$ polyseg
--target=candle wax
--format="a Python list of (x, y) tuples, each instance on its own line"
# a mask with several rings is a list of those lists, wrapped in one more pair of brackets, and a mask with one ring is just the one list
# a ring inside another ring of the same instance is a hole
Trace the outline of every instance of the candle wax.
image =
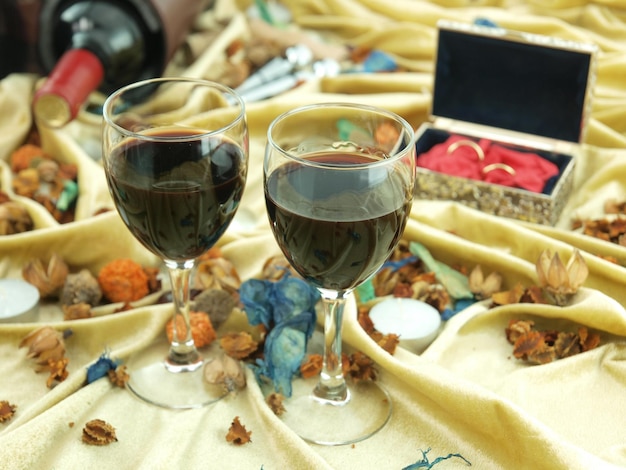
[(29, 283), (18, 279), (0, 279), (0, 322), (15, 322), (28, 321), (31, 319), (27, 318), (39, 301), (39, 293), (36, 287)]
[(424, 349), (436, 336), (441, 323), (440, 313), (433, 307), (419, 300), (407, 298), (388, 298), (374, 305), (371, 309), (369, 315), (376, 329), (384, 334), (398, 334), (401, 344), (409, 349), (416, 350)]

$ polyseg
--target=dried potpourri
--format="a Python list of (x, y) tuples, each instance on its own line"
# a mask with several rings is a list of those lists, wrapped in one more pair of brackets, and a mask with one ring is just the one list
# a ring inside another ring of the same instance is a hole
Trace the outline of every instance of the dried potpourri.
[(21, 146), (10, 155), (10, 165), (14, 175), (11, 187), (16, 194), (35, 200), (48, 210), (53, 217), (61, 224), (74, 221), (74, 214), (78, 192), (77, 175), (79, 170), (75, 164), (59, 162), (37, 145), (29, 143)]
[(37, 288), (42, 299), (57, 297), (64, 285), (69, 272), (69, 267), (60, 255), (53, 253), (48, 261), (40, 259), (33, 259), (27, 262), (22, 271), (22, 278)]
[[(209, 317), (205, 312), (189, 312), (189, 319), (191, 330), (191, 334), (196, 347), (201, 348), (210, 345), (217, 337), (217, 336)], [(179, 334), (179, 338), (186, 336), (185, 323), (182, 315), (176, 315), (176, 330)], [(172, 342), (174, 333), (174, 319), (170, 319), (166, 325), (166, 334), (170, 343)]]
[(53, 388), (56, 382), (61, 382), (65, 380), (68, 376), (69, 372), (67, 368), (69, 361), (68, 357), (64, 357), (60, 359), (49, 359), (48, 364), (50, 371), (50, 375), (47, 380), (46, 384), (48, 388)]
[(543, 250), (536, 263), (536, 270), (538, 277), (538, 285), (524, 286), (519, 282), (511, 289), (494, 293), (491, 297), (494, 305), (505, 305), (519, 303), (533, 303), (552, 304), (560, 306), (567, 305), (583, 284), (589, 273), (586, 263), (579, 251), (575, 249), (566, 266), (563, 264), (558, 253), (553, 254), (550, 250)]
[(193, 287), (201, 290), (212, 289), (222, 289), (232, 294), (236, 295), (241, 283), (238, 273), (232, 262), (226, 259), (219, 248), (215, 246), (197, 260), (193, 284)]
[(227, 441), (237, 445), (242, 445), (251, 442), (251, 437), (252, 432), (247, 430), (243, 424), (242, 425), (237, 415), (232, 422), (230, 427), (226, 436)]
[(227, 355), (235, 359), (245, 359), (253, 354), (257, 351), (259, 344), (254, 339), (250, 333), (243, 331), (245, 332), (238, 332), (228, 333), (222, 336), (219, 341), (221, 347)]
[(34, 330), (20, 341), (19, 347), (28, 347), (27, 357), (32, 358), (35, 362), (37, 372), (50, 370), (50, 361), (59, 361), (63, 359), (66, 351), (65, 344), (65, 340), (72, 334), (71, 330), (67, 329), (61, 332), (49, 326), (44, 326)]
[(286, 410), (284, 407), (284, 398), (285, 398), (282, 394), (273, 392), (269, 394), (266, 398), (266, 402), (269, 406), (276, 416), (281, 416)]
[(230, 392), (245, 388), (246, 382), (244, 369), (239, 361), (225, 354), (206, 363), (203, 370), (205, 380), (209, 383), (214, 384), (221, 384)]
[(513, 352), (514, 357), (535, 364), (544, 364), (594, 349), (600, 344), (599, 334), (591, 333), (583, 326), (579, 327), (577, 333), (553, 330), (536, 330), (534, 320), (521, 320), (511, 319), (505, 331), (507, 339), (514, 347)]
[(586, 235), (623, 246), (626, 246), (626, 217), (622, 217), (626, 214), (626, 201), (619, 201), (615, 199), (607, 199), (604, 204), (604, 214), (616, 216), (611, 218), (608, 217), (596, 219), (583, 220), (577, 219), (573, 221), (572, 229), (582, 229), (582, 233)]
[(13, 417), (16, 410), (17, 406), (12, 404), (5, 400), (0, 400), (0, 423), (8, 421)]
[(34, 222), (26, 208), (16, 201), (11, 200), (8, 194), (0, 190), (0, 235), (11, 235), (30, 231), (34, 229)]
[(106, 264), (100, 271), (97, 277), (100, 287), (105, 298), (112, 302), (132, 302), (143, 298), (150, 292), (149, 287), (149, 276), (141, 265), (133, 260), (124, 258), (122, 259), (116, 259)]
[(268, 379), (273, 383), (274, 389), (288, 397), (291, 396), (293, 377), (299, 374), (301, 364), (304, 359), (308, 342), (315, 328), (316, 316), (315, 306), (321, 296), (316, 290), (300, 278), (289, 276), (285, 276), (276, 282), (259, 279), (249, 279), (241, 284), (239, 295), (249, 322), (253, 326), (261, 326), (268, 332), (263, 346), (263, 357), (256, 360), (252, 367), (259, 382)]
[(121, 388), (125, 388), (126, 384), (130, 378), (130, 377), (127, 371), (127, 366), (123, 365), (119, 365), (114, 369), (110, 369), (107, 371), (107, 375), (112, 384), (116, 386)]
[(108, 445), (113, 442), (117, 442), (116, 431), (114, 427), (105, 421), (100, 419), (95, 419), (86, 423), (82, 433), (82, 442), (86, 444), (100, 446)]
[(563, 264), (558, 253), (552, 254), (550, 250), (545, 250), (541, 253), (536, 265), (536, 269), (540, 285), (552, 299), (556, 305), (562, 306), (567, 304), (571, 298), (579, 289), (588, 277), (589, 271), (586, 263), (579, 250), (575, 249), (567, 264)]

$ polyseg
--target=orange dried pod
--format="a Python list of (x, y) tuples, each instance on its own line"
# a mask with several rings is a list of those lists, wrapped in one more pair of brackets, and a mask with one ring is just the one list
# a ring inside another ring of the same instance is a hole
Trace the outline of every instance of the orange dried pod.
[(130, 302), (138, 300), (146, 296), (149, 292), (149, 279), (142, 266), (138, 263), (130, 259), (117, 259), (104, 266), (100, 271), (97, 279), (103, 294), (106, 298), (112, 302)]
[[(217, 335), (207, 314), (203, 312), (190, 312), (190, 324), (192, 337), (197, 348), (207, 346), (217, 338)], [(181, 315), (176, 315), (176, 328), (180, 333), (182, 335), (186, 335), (184, 319)], [(170, 319), (166, 325), (166, 334), (170, 342), (173, 340), (174, 320)]]

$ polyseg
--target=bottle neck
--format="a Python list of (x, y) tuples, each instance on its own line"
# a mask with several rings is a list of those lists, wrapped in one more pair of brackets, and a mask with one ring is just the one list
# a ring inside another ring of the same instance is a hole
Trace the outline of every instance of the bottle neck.
[(71, 49), (64, 53), (41, 87), (36, 91), (33, 102), (33, 112), (38, 123), (53, 127), (62, 127), (76, 117), (82, 105), (86, 101), (89, 94), (98, 88), (104, 76), (104, 67), (96, 55), (85, 49)]

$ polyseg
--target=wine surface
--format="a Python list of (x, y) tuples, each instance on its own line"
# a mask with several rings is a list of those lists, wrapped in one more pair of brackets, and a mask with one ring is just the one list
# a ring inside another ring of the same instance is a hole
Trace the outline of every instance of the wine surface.
[[(130, 230), (140, 242), (157, 255), (167, 260), (181, 261), (198, 257), (210, 249), (225, 231), (234, 216), (244, 189), (246, 174), (246, 160), (243, 150), (232, 141), (212, 136), (203, 138), (164, 142), (131, 140), (115, 148), (109, 158), (107, 176), (111, 193), (119, 213)], [(152, 135), (183, 137), (194, 134), (177, 131)]]
[(388, 166), (350, 167), (349, 164), (371, 162), (371, 158), (358, 154), (328, 154), (313, 154), (306, 159), (329, 163), (343, 163), (344, 168), (331, 170), (294, 163), (288, 163), (276, 169), (269, 176), (265, 186), (267, 211), (273, 231), (280, 247), (298, 273), (317, 287), (342, 291), (354, 288), (376, 272), (388, 257), (403, 233), (413, 197), (402, 183), (402, 170)]

